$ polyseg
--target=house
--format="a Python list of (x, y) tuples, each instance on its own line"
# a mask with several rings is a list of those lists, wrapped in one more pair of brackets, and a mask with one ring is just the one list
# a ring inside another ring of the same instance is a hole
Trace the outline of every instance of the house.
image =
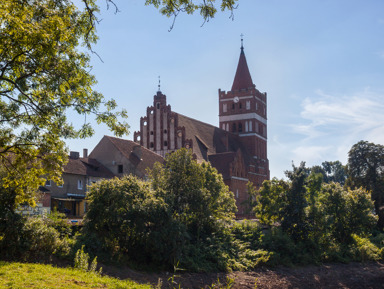
[(231, 90), (227, 92), (219, 89), (218, 101), (219, 107), (219, 127), (214, 126), (172, 111), (171, 106), (167, 104), (166, 95), (159, 90), (153, 97), (153, 105), (148, 107), (145, 116), (140, 118), (140, 131), (134, 132), (134, 141), (149, 150), (161, 156), (183, 147), (191, 149), (199, 162), (207, 161), (221, 173), (226, 184), (235, 196), (238, 209), (237, 218), (243, 218), (248, 216), (246, 201), (248, 200), (247, 183), (251, 182), (256, 188), (260, 187), (263, 181), (269, 179), (269, 162), (267, 156), (267, 94), (259, 91), (253, 83), (248, 67), (242, 42), (239, 60)]
[(88, 156), (87, 149), (84, 149), (83, 153), (83, 157), (79, 157), (79, 152), (70, 152), (68, 163), (65, 165), (62, 178), (63, 180), (63, 184), (59, 185), (50, 180), (47, 181), (44, 188), (50, 191), (51, 199), (51, 208), (67, 214), (67, 216), (74, 217), (82, 217), (86, 211), (86, 204), (85, 199), (87, 191), (87, 186), (97, 182), (102, 179), (106, 179), (113, 178), (115, 175), (104, 166), (97, 160)]
[(146, 178), (146, 168), (152, 168), (156, 162), (164, 163), (163, 157), (144, 147), (139, 145), (133, 141), (109, 136), (104, 136), (92, 151), (90, 155), (91, 158), (96, 159), (105, 167), (116, 176), (121, 177), (124, 175), (131, 174), (144, 179)]

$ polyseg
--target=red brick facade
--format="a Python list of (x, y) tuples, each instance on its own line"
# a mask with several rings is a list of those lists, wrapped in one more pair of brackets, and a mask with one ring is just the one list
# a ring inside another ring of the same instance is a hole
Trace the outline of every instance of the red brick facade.
[(253, 83), (248, 68), (243, 48), (242, 46), (239, 62), (231, 91), (226, 92), (219, 89), (219, 128), (171, 111), (171, 106), (166, 104), (166, 96), (159, 91), (154, 96), (153, 105), (147, 108), (147, 115), (140, 119), (140, 131), (134, 133), (134, 141), (162, 156), (183, 147), (192, 149), (198, 161), (209, 161), (223, 176), (225, 182), (234, 194), (236, 199), (238, 209), (237, 218), (249, 217), (244, 203), (248, 200), (247, 184), (250, 180), (258, 189), (263, 181), (269, 179), (269, 165), (267, 157), (267, 95), (258, 91)]

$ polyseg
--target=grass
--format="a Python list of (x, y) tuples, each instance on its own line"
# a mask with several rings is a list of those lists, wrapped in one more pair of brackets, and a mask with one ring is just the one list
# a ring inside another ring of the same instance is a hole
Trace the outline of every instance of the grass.
[(83, 288), (126, 288), (145, 289), (154, 288), (150, 285), (142, 285), (129, 280), (121, 280), (105, 276), (101, 276), (95, 273), (86, 272), (71, 268), (57, 268), (50, 265), (0, 262), (0, 288), (41, 288)]

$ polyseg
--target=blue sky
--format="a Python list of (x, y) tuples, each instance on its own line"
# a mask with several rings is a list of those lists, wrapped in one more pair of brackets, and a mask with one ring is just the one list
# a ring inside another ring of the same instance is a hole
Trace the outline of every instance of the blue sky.
[[(115, 0), (121, 12), (115, 15), (111, 9), (107, 12), (104, 1), (100, 1), (102, 21), (98, 27), (99, 43), (94, 47), (104, 62), (93, 56), (93, 73), (99, 81), (95, 88), (107, 98), (114, 98), (120, 107), (127, 108), (131, 133), (126, 138), (133, 140), (133, 132), (138, 130), (140, 117), (145, 115), (147, 106), (152, 105), (153, 97), (157, 90), (158, 76), (161, 75), (161, 89), (174, 111), (217, 126), (219, 122), (218, 115), (218, 89), (227, 90), (231, 89), (240, 51), (240, 34), (244, 34), (244, 45), (246, 57), (253, 81), (261, 92), (267, 92), (268, 110), (268, 156), (270, 163), (271, 177), (284, 177), (284, 171), (291, 168), (292, 161), (297, 165), (304, 160), (308, 166), (320, 164), (324, 161), (340, 160), (344, 165), (347, 161), (347, 154), (352, 145), (361, 140), (384, 144), (384, 0), (240, 0), (232, 22), (229, 12), (218, 13), (216, 17), (202, 26), (203, 20), (198, 14), (192, 16), (180, 14), (172, 31), (168, 31), (173, 20), (161, 15), (155, 8), (144, 5), (144, 0)], [(91, 139), (67, 141), (70, 150), (80, 151), (84, 148), (93, 149), (103, 135), (112, 135), (105, 126), (94, 123), (96, 134)], [(83, 118), (73, 118), (74, 124), (83, 122)]]

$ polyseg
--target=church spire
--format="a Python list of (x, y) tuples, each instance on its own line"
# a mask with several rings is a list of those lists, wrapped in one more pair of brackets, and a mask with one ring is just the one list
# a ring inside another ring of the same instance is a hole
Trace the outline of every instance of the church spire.
[(253, 83), (248, 67), (244, 51), (243, 42), (243, 34), (241, 34), (241, 51), (239, 60), (234, 80), (231, 91), (245, 89), (252, 87), (253, 87)]

